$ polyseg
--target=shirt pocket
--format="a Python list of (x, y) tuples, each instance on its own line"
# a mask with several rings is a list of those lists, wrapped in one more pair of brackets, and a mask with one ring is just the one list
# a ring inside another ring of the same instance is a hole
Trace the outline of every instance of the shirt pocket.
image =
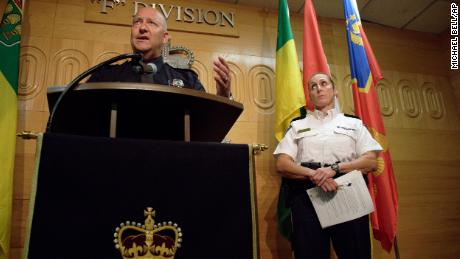
[(348, 159), (356, 156), (356, 145), (357, 137), (356, 130), (350, 129), (335, 128), (333, 132), (334, 137), (331, 144), (335, 147), (332, 150), (336, 157), (338, 157), (342, 160), (343, 159)]
[(298, 147), (298, 153), (296, 159), (297, 161), (304, 162), (312, 160), (313, 157), (315, 157), (314, 153), (317, 152), (317, 148), (318, 136), (319, 138), (318, 132), (314, 131), (307, 131), (305, 132), (299, 133), (294, 136), (294, 139)]
[(347, 129), (339, 128), (335, 128), (334, 130), (334, 134), (337, 136), (346, 136), (350, 138), (355, 141), (357, 140), (356, 130), (351, 128)]

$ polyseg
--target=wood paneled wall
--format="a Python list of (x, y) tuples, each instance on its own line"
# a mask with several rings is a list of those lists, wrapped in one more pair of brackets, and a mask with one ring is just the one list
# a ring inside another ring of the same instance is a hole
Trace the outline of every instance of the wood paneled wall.
[[(391, 150), (399, 192), (400, 212), (398, 238), (402, 258), (460, 258), (460, 171), (459, 132), (460, 76), (449, 71), (448, 37), (393, 29), (369, 24), (363, 24), (385, 77), (377, 86), (377, 90)], [(194, 51), (196, 60), (193, 67), (209, 92), (215, 92), (212, 71), (212, 60), (219, 55), (223, 56), (229, 61), (232, 70), (233, 94), (237, 101), (244, 103), (245, 110), (227, 137), (234, 143), (263, 143), (269, 145), (269, 150), (256, 157), (256, 170), (259, 240), (261, 258), (291, 258), (289, 245), (276, 231), (276, 205), (280, 179), (274, 168), (272, 153), (276, 145), (273, 133), (275, 59), (277, 14), (252, 7), (237, 6), (236, 16), (240, 37), (236, 38), (180, 32), (172, 32), (172, 45), (184, 45)], [(87, 0), (31, 0), (26, 2), (23, 29), (19, 94), (19, 118), (18, 130), (43, 131), (49, 114), (46, 103), (46, 87), (62, 85), (87, 68), (119, 53), (129, 52), (129, 27), (89, 23), (84, 23), (84, 7)], [(11, 258), (21, 258), (24, 243), (35, 151), (35, 141), (18, 139), (14, 181), (14, 203)], [(339, 89), (341, 105), (345, 112), (352, 113), (353, 109), (344, 21), (320, 18), (319, 22), (323, 43), (332, 72)], [(301, 58), (302, 16), (294, 16), (292, 22), (299, 56)], [(394, 254), (386, 254), (375, 241), (375, 258), (394, 258)], [(214, 9), (225, 4), (213, 3)]]

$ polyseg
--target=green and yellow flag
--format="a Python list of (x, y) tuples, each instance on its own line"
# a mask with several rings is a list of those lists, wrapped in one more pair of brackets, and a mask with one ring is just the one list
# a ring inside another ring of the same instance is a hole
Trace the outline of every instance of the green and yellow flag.
[(12, 206), (13, 178), (16, 137), (17, 109), (17, 99), (19, 64), (20, 41), (22, 16), (22, 0), (8, 0), (0, 25), (0, 124), (0, 259), (7, 258), (10, 244), (10, 237)]
[(275, 124), (275, 137), (279, 142), (281, 140), (293, 119), (301, 116), (301, 111), (305, 105), (305, 98), (303, 89), (302, 78), (291, 27), (288, 7), (286, 0), (279, 0), (278, 28), (276, 60), (276, 81)]
[[(286, 0), (279, 0), (278, 26), (276, 64), (276, 86), (275, 119), (275, 138), (279, 141), (282, 139), (291, 122), (295, 118), (300, 117), (305, 110), (305, 97), (303, 88), (302, 79), (299, 63), (290, 22), (289, 12)], [(286, 190), (286, 186), (283, 181), (280, 190), (277, 212), (278, 222), (278, 228), (282, 235), (289, 239), (292, 231), (291, 220), (291, 210), (285, 205)]]

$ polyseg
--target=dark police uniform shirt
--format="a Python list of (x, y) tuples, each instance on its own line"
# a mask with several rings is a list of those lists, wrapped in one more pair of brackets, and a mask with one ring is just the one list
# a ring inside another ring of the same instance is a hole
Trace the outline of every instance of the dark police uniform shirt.
[(138, 66), (137, 62), (133, 61), (129, 61), (119, 65), (110, 65), (103, 68), (99, 71), (95, 73), (89, 78), (87, 82), (134, 82), (141, 83), (139, 82), (159, 84), (169, 86), (173, 86), (194, 89), (200, 91), (205, 91), (205, 89), (199, 80), (196, 73), (189, 69), (179, 69), (171, 67), (169, 64), (163, 62), (163, 58), (159, 57), (152, 61), (157, 67), (157, 71), (152, 78), (152, 74), (147, 74), (143, 75), (139, 73), (135, 72), (134, 66)]

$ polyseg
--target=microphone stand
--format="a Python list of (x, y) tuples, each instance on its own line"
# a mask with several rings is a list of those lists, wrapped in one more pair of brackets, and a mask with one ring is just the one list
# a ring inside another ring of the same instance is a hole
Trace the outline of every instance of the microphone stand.
[(60, 104), (64, 98), (68, 93), (72, 91), (79, 86), (79, 82), (86, 77), (91, 74), (99, 70), (103, 67), (109, 64), (125, 59), (130, 58), (138, 60), (142, 59), (142, 54), (138, 53), (131, 53), (127, 54), (122, 54), (100, 63), (92, 67), (79, 75), (72, 81), (68, 84), (57, 100), (53, 108), (48, 121), (46, 129), (46, 133), (52, 132), (52, 125), (55, 114)]

